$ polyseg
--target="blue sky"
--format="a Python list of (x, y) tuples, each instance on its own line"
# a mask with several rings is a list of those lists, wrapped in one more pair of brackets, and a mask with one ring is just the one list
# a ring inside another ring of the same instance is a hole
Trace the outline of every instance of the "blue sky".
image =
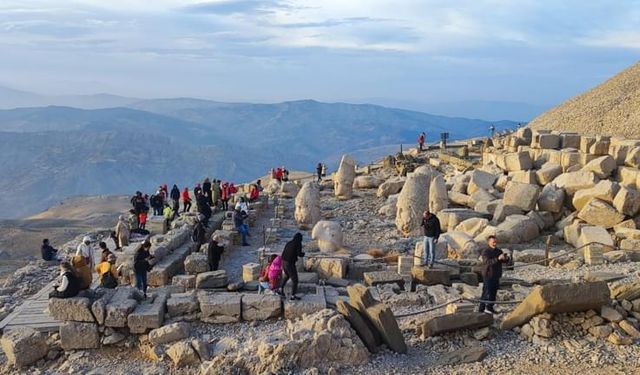
[(24, 1), (4, 0), (0, 4), (0, 85), (50, 94), (110, 93), (144, 97), (194, 96), (227, 101), (276, 101), (309, 98), (325, 101), (376, 98), (425, 102), (472, 100), (494, 100), (554, 104), (587, 89), (637, 61), (640, 54), (640, 0), (601, 1), (409, 0), (326, 0), (322, 1), (266, 0), (191, 1), (187, 0)]

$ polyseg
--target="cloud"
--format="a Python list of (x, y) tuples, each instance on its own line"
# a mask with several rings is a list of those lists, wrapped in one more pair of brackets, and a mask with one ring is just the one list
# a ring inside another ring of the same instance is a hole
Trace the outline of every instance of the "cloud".
[(615, 31), (578, 39), (578, 42), (584, 45), (589, 46), (605, 48), (618, 48), (635, 50), (640, 48), (640, 31), (632, 30), (634, 31)]
[(189, 13), (200, 14), (219, 14), (224, 15), (235, 14), (262, 13), (271, 11), (277, 8), (289, 8), (286, 4), (279, 1), (261, 0), (219, 0), (221, 1), (216, 1), (200, 3), (184, 6), (182, 10)]

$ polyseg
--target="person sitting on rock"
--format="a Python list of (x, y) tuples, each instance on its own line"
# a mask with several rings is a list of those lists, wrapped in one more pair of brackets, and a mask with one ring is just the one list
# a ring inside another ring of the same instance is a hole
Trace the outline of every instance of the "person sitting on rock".
[(258, 187), (257, 182), (256, 184), (252, 184), (250, 185), (249, 200), (250, 202), (254, 202), (259, 200), (260, 196), (260, 191)]
[(136, 288), (143, 292), (145, 298), (147, 297), (146, 293), (147, 287), (147, 274), (152, 268), (152, 267), (149, 261), (154, 258), (150, 253), (151, 244), (149, 241), (145, 241), (141, 247), (137, 251), (134, 257), (134, 267), (136, 282)]
[(241, 211), (248, 215), (249, 211), (249, 207), (244, 197), (240, 197), (239, 201), (236, 204), (235, 209), (240, 208)]
[(43, 260), (47, 261), (51, 261), (60, 260), (60, 259), (57, 254), (58, 250), (54, 248), (49, 244), (49, 240), (45, 238), (41, 246), (41, 255)]
[(502, 275), (502, 264), (509, 262), (509, 256), (497, 247), (497, 237), (492, 235), (488, 237), (488, 246), (484, 249), (480, 258), (483, 281), (483, 285), (481, 299), (482, 301), (479, 305), (479, 312), (483, 312), (491, 314), (495, 313), (493, 303), (496, 299), (497, 292), (499, 287), (499, 282)]
[(218, 270), (221, 256), (224, 251), (224, 246), (220, 242), (220, 237), (218, 234), (214, 234), (211, 239), (208, 245), (207, 253), (209, 266), (211, 271), (215, 271)]
[(100, 282), (100, 286), (111, 289), (115, 289), (118, 285), (118, 277), (120, 276), (123, 265), (116, 267), (116, 262), (117, 258), (114, 254), (110, 253), (105, 261), (103, 261), (97, 265), (95, 269), (98, 274)]
[(233, 218), (236, 230), (240, 233), (241, 237), (242, 246), (251, 246), (247, 241), (247, 237), (249, 234), (248, 225), (243, 222), (248, 216), (245, 212), (241, 210), (240, 206), (236, 206), (234, 213)]
[(276, 288), (272, 288), (270, 283), (269, 272), (274, 261), (277, 256), (273, 254), (269, 256), (269, 257), (266, 265), (261, 269), (259, 278), (258, 289), (258, 294), (262, 294), (264, 292), (262, 291), (276, 290), (277, 286), (276, 284)]
[(298, 285), (298, 275), (296, 265), (296, 263), (299, 257), (304, 257), (305, 254), (302, 251), (302, 240), (303, 238), (301, 233), (296, 233), (291, 241), (287, 242), (281, 255), (283, 263), (283, 270), (285, 274), (280, 287), (279, 293), (281, 296), (285, 296), (284, 290), (287, 282), (290, 278), (292, 282), (292, 293), (289, 300), (299, 300), (300, 298), (296, 296)]
[(282, 280), (282, 257), (273, 255), (269, 266), (268, 275), (269, 287), (273, 292), (277, 291), (279, 287)]
[(81, 255), (76, 254), (72, 259), (72, 265), (75, 271), (75, 275), (77, 275), (79, 279), (79, 290), (89, 289), (92, 283), (92, 274), (91, 263), (87, 263), (85, 258)]
[(113, 254), (109, 249), (104, 241), (100, 241), (102, 242), (99, 242), (99, 248), (101, 251), (101, 255), (100, 262), (104, 262), (107, 261), (109, 255), (112, 254)]
[(54, 290), (49, 294), (49, 298), (71, 298), (77, 296), (80, 290), (80, 280), (78, 276), (73, 268), (70, 263), (66, 262), (62, 262), (60, 265), (60, 283), (54, 286)]

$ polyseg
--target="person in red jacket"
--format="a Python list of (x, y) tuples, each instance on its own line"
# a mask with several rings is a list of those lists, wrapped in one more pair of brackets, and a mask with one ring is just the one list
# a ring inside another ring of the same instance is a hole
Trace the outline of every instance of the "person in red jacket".
[(183, 212), (187, 212), (190, 211), (191, 205), (191, 200), (188, 187), (185, 187), (182, 193), (183, 207)]
[(423, 131), (419, 136), (418, 138), (419, 148), (420, 151), (423, 151), (423, 147), (425, 142), (426, 136), (426, 135)]
[(249, 200), (250, 202), (254, 202), (258, 200), (260, 196), (260, 192), (257, 186), (257, 184), (251, 184), (249, 196)]
[(226, 182), (222, 183), (220, 199), (222, 203), (222, 208), (224, 211), (228, 211), (228, 202), (230, 198), (230, 193), (229, 184)]
[(276, 179), (281, 183), (284, 176), (284, 172), (282, 168), (278, 167), (275, 172)]

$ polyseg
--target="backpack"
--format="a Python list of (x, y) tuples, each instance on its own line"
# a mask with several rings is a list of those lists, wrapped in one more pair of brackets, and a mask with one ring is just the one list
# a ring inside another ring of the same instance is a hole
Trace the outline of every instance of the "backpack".
[(118, 285), (117, 281), (113, 275), (111, 271), (109, 271), (101, 275), (101, 279), (100, 282), (102, 287), (111, 289), (115, 289)]

